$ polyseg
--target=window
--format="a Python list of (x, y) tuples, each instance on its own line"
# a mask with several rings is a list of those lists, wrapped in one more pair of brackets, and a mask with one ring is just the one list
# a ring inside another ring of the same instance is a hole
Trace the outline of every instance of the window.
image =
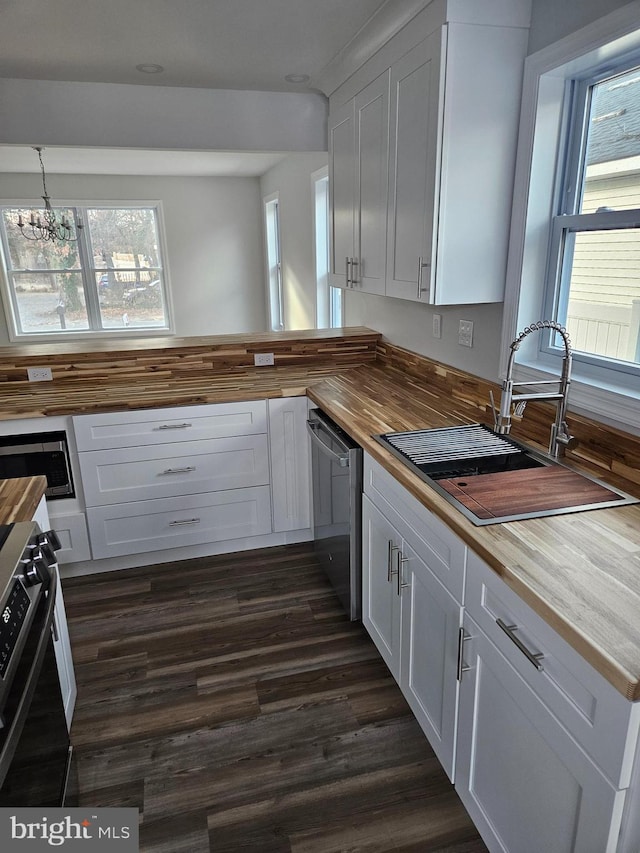
[(285, 329), (282, 284), (282, 274), (280, 248), (279, 201), (277, 194), (264, 198), (265, 232), (268, 294), (269, 298), (270, 326), (273, 331), (280, 331)]
[(571, 118), (568, 151), (561, 180), (560, 211), (553, 222), (546, 314), (567, 327), (576, 356), (595, 363), (603, 359), (612, 360), (618, 370), (637, 370), (640, 363), (640, 67), (636, 66), (621, 73), (572, 82), (567, 107)]
[(25, 239), (16, 225), (19, 214), (28, 222), (32, 210), (15, 205), (1, 207), (0, 228), (5, 270), (5, 297), (11, 338), (16, 339), (167, 331), (170, 325), (159, 233), (158, 208), (146, 206), (119, 207), (103, 206), (56, 208), (57, 218), (64, 214), (71, 222), (81, 220), (83, 227), (76, 231), (77, 240), (66, 242), (47, 242)]
[(343, 326), (343, 289), (329, 286), (329, 205), (328, 166), (312, 174), (312, 187), (314, 196), (315, 262), (316, 284), (316, 328), (339, 328)]
[[(522, 328), (540, 319), (554, 319), (567, 327), (574, 352), (570, 407), (628, 431), (637, 432), (640, 419), (640, 32), (636, 8), (624, 7), (526, 58), (504, 311), (501, 372), (504, 376), (511, 342)], [(560, 374), (562, 348), (552, 333), (527, 337), (516, 353), (514, 376), (518, 381), (546, 380)]]

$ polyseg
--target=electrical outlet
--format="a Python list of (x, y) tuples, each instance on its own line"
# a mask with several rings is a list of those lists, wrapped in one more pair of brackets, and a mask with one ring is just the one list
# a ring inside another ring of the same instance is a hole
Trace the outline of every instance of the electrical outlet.
[(254, 356), (254, 366), (274, 366), (274, 353), (255, 353)]
[(437, 313), (433, 315), (433, 336), (436, 338), (441, 338), (442, 330), (441, 332), (442, 322), (442, 315)]
[(459, 344), (468, 347), (473, 347), (473, 322), (466, 320), (459, 320)]
[(29, 367), (27, 371), (29, 381), (33, 382), (38, 381), (52, 381), (52, 372), (50, 367)]

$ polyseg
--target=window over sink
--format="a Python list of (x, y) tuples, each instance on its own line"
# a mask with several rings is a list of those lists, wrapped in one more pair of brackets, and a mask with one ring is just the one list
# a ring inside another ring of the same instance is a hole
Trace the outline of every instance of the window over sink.
[[(509, 352), (509, 345), (519, 330), (540, 319), (554, 320), (567, 328), (573, 351), (571, 407), (636, 433), (640, 414), (640, 171), (640, 33), (636, 9), (625, 7), (526, 58), (503, 333), (503, 374)], [(517, 355), (514, 375), (518, 381), (535, 381), (559, 374), (563, 352), (558, 335), (552, 333), (524, 342)]]
[(162, 244), (159, 204), (121, 207), (103, 204), (57, 207), (55, 211), (57, 217), (65, 216), (71, 223), (81, 221), (83, 228), (74, 228), (74, 240), (49, 242), (26, 239), (16, 224), (20, 215), (28, 223), (32, 209), (26, 201), (0, 206), (0, 233), (4, 266), (3, 297), (8, 326), (12, 340), (68, 338), (170, 332), (172, 328)]

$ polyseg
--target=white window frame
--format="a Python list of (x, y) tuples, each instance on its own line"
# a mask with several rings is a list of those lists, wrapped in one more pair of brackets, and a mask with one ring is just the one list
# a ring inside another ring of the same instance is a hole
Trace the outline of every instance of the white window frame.
[(343, 326), (344, 308), (344, 291), (340, 288), (331, 287), (329, 277), (330, 268), (329, 241), (329, 189), (328, 166), (311, 173), (311, 187), (313, 203), (314, 253), (314, 266), (316, 282), (316, 305), (315, 328), (339, 328)]
[[(0, 238), (0, 295), (10, 341), (17, 343), (42, 343), (97, 339), (153, 337), (171, 336), (175, 334), (162, 205), (160, 200), (132, 200), (120, 201), (72, 200), (56, 199), (54, 207), (71, 210), (80, 213), (80, 220), (84, 210), (98, 208), (126, 209), (133, 208), (155, 209), (159, 252), (162, 264), (161, 268), (166, 321), (166, 325), (146, 328), (135, 327), (111, 328), (94, 328), (78, 330), (64, 330), (54, 333), (20, 332), (13, 292), (8, 279), (8, 267), (6, 262), (4, 241)], [(0, 199), (0, 206), (38, 210), (42, 208), (42, 199)], [(93, 274), (95, 268), (87, 262), (86, 242), (80, 253), (85, 263), (78, 272), (82, 274), (84, 286), (90, 288), (85, 279)], [(97, 295), (91, 292), (87, 297), (89, 318), (97, 309), (95, 302)]]
[[(522, 328), (539, 319), (545, 319), (548, 267), (551, 248), (553, 214), (558, 208), (558, 156), (566, 142), (567, 132), (564, 106), (568, 81), (607, 67), (615, 67), (640, 49), (640, 2), (634, 2), (528, 57), (525, 66), (518, 152), (516, 170), (502, 336), (501, 376), (505, 375), (511, 342)], [(569, 409), (640, 435), (640, 384), (636, 374), (591, 363), (574, 360)], [(529, 335), (517, 352), (514, 376), (519, 382), (558, 376), (561, 351), (540, 335)]]
[(280, 233), (279, 192), (263, 197), (265, 262), (266, 276), (267, 300), (269, 312), (269, 323), (271, 331), (283, 331), (285, 327), (281, 246)]

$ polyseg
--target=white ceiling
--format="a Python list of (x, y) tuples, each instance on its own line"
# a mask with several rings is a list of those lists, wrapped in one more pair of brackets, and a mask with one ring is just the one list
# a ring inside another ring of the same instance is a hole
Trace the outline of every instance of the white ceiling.
[[(380, 7), (395, 0), (54, 0), (0, 0), (0, 78), (7, 78), (265, 91), (300, 92), (313, 91), (313, 80), (354, 37)], [(260, 176), (285, 155), (272, 153), (132, 151), (49, 147), (42, 153), (47, 173)], [(37, 154), (29, 147), (0, 146), (0, 172), (38, 172)], [(135, 69), (140, 64), (163, 65), (163, 73), (145, 74)], [(309, 76), (309, 83), (289, 83), (284, 76), (292, 74)]]
[[(54, 0), (0, 0), (0, 77), (70, 81), (272, 91), (302, 91), (306, 85), (289, 83), (284, 79), (287, 74), (304, 74), (313, 79), (340, 51), (387, 0)], [(145, 74), (135, 70), (138, 64), (156, 64), (165, 67), (161, 74)]]

